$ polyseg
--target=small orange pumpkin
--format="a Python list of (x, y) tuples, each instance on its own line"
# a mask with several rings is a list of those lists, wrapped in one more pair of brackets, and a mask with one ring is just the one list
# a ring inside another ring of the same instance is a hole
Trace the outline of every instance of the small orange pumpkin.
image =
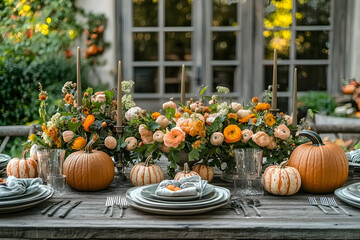
[(14, 158), (10, 160), (7, 166), (7, 176), (13, 176), (17, 178), (34, 178), (38, 177), (37, 162), (37, 161), (32, 158), (26, 158), (26, 153), (27, 155), (28, 150), (24, 150), (22, 154), (21, 159), (18, 158)]
[(304, 130), (299, 133), (300, 136), (304, 136), (310, 139), (312, 142), (305, 143), (297, 147), (293, 152), (290, 157), (288, 165), (297, 169), (301, 176), (302, 188), (305, 192), (316, 193), (330, 193), (344, 184), (348, 176), (348, 160), (342, 148), (335, 144), (330, 142), (323, 143), (322, 140), (318, 134), (309, 130)]
[(353, 94), (355, 92), (356, 86), (355, 86), (351, 84), (344, 86), (342, 88), (344, 94)]
[(288, 161), (283, 161), (279, 166), (277, 165), (269, 166), (265, 171), (262, 178), (264, 187), (266, 191), (275, 195), (292, 195), (296, 193), (300, 189), (301, 185), (301, 177), (299, 172), (295, 168), (287, 166)]
[(84, 151), (78, 151), (71, 154), (66, 158), (64, 163), (63, 170), (66, 177), (67, 184), (73, 188), (80, 191), (96, 191), (101, 190), (106, 188), (110, 185), (113, 180), (115, 172), (114, 164), (110, 156), (104, 152), (95, 150), (92, 150), (93, 138), (86, 146)]
[(214, 169), (212, 167), (202, 164), (197, 164), (193, 166), (192, 170), (198, 173), (203, 180), (208, 180), (206, 181), (211, 182), (214, 176)]
[(150, 164), (150, 161), (152, 157), (151, 155), (146, 159), (145, 163), (139, 163), (135, 165), (132, 169), (130, 173), (130, 179), (133, 185), (138, 186), (142, 186), (152, 184), (159, 183), (164, 180), (164, 175), (163, 171), (159, 165), (155, 164)]
[(199, 175), (198, 173), (194, 171), (190, 171), (189, 167), (187, 162), (185, 163), (184, 164), (184, 170), (182, 171), (177, 173), (174, 178), (175, 181), (179, 181), (181, 178), (190, 177), (195, 175)]

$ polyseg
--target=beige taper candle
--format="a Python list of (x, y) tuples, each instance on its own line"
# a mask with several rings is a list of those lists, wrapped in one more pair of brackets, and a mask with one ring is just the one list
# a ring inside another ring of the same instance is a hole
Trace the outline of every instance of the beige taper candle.
[(81, 72), (80, 55), (80, 47), (77, 47), (77, 107), (80, 107), (82, 104), (82, 99), (81, 82)]
[(293, 87), (293, 104), (292, 109), (293, 107), (292, 121), (292, 125), (295, 126), (297, 125), (297, 68), (294, 69)]
[(185, 105), (185, 66), (183, 63), (182, 67), (181, 80), (181, 96), (180, 101), (182, 105)]
[(272, 99), (271, 108), (273, 109), (277, 109), (277, 53), (276, 49), (274, 49), (274, 53), (273, 70), (273, 75), (272, 92)]
[(119, 61), (118, 64), (118, 74), (117, 91), (117, 125), (118, 127), (122, 127), (122, 91), (121, 84), (122, 80), (121, 65), (121, 61)]

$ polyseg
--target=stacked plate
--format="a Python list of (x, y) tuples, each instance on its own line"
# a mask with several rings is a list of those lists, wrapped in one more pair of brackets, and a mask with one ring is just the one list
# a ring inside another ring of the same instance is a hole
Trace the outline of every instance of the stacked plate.
[(11, 158), (11, 157), (5, 154), (0, 154), (0, 173), (5, 172), (3, 171), (7, 171), (6, 170), (7, 165)]
[(14, 212), (26, 209), (36, 205), (48, 199), (53, 195), (54, 191), (51, 187), (43, 185), (40, 185), (39, 188), (34, 191), (26, 191), (25, 193), (17, 195), (12, 196), (2, 197), (0, 199), (0, 213), (5, 213)]
[(335, 190), (335, 195), (341, 200), (353, 206), (360, 208), (360, 182), (349, 185), (349, 186), (341, 188)]
[(203, 213), (225, 206), (227, 204), (230, 197), (230, 193), (228, 189), (208, 184), (204, 190), (202, 196), (197, 195), (191, 196), (163, 196), (155, 195), (155, 191), (159, 185), (157, 184), (132, 188), (127, 191), (126, 196), (129, 205), (135, 208), (146, 212), (165, 215), (187, 215)]

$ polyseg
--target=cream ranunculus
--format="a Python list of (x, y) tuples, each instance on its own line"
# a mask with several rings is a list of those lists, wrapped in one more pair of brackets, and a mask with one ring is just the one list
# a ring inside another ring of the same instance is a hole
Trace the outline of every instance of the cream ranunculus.
[(283, 125), (279, 125), (276, 129), (275, 127), (274, 134), (274, 136), (282, 140), (287, 140), (290, 136), (290, 131), (286, 125), (282, 124)]
[(153, 139), (158, 142), (162, 143), (164, 140), (164, 133), (161, 131), (160, 130), (156, 131), (153, 135)]
[(127, 143), (126, 148), (128, 151), (132, 151), (132, 150), (136, 149), (137, 145), (137, 139), (134, 137), (129, 137), (125, 139), (125, 141), (126, 145)]
[(142, 109), (138, 107), (133, 107), (131, 108), (125, 113), (125, 117), (127, 121), (132, 121), (130, 120), (134, 119), (138, 118), (140, 113), (141, 113)]
[(210, 143), (215, 146), (219, 146), (223, 143), (224, 139), (224, 137), (223, 133), (219, 132), (214, 132), (216, 133), (213, 133), (210, 139)]
[(249, 110), (240, 109), (237, 113), (238, 119), (241, 119), (251, 114), (251, 111)]
[(231, 108), (236, 112), (237, 112), (242, 109), (243, 109), (243, 107), (240, 103), (234, 102), (231, 103)]
[(262, 131), (261, 131), (257, 132), (258, 133), (252, 135), (252, 137), (251, 137), (254, 142), (258, 145), (262, 147), (265, 147), (269, 145), (271, 140), (268, 134)]
[(241, 142), (246, 144), (251, 137), (252, 137), (253, 133), (252, 131), (248, 129), (244, 129), (242, 132), (242, 137)]
[(275, 149), (277, 145), (275, 137), (271, 136), (270, 139), (270, 144), (267, 146), (266, 147), (270, 150)]
[(293, 118), (292, 117), (288, 115), (285, 115), (283, 116), (286, 121), (287, 121), (287, 125), (291, 125), (293, 120)]

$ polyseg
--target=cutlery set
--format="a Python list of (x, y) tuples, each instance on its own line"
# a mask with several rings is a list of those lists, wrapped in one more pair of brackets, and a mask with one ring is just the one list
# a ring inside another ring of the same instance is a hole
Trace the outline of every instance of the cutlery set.
[[(335, 215), (339, 215), (340, 213), (337, 209), (337, 208), (342, 210), (346, 215), (351, 216), (353, 215), (349, 213), (349, 212), (337, 204), (336, 200), (332, 197), (320, 197), (320, 205), (317, 201), (315, 197), (308, 197), (309, 203), (314, 206), (316, 206), (320, 209), (326, 214)], [(324, 208), (324, 207), (328, 207), (326, 208), (333, 210), (329, 212)]]
[[(41, 211), (41, 214), (44, 215), (47, 213), (48, 217), (50, 217), (54, 215), (60, 208), (70, 203), (72, 201), (68, 200), (63, 200), (53, 203)], [(65, 218), (70, 211), (81, 203), (83, 201), (78, 201), (69, 206), (66, 211), (59, 215), (59, 218)]]
[(106, 214), (110, 207), (110, 215), (108, 216), (112, 217), (113, 215), (113, 213), (114, 205), (118, 206), (120, 210), (119, 218), (122, 218), (124, 209), (126, 209), (128, 206), (128, 204), (125, 198), (124, 197), (116, 196), (108, 196), (105, 203), (105, 208), (103, 214)]
[(245, 217), (249, 217), (249, 213), (246, 207), (247, 206), (253, 209), (257, 216), (261, 218), (261, 214), (258, 208), (256, 208), (262, 205), (258, 199), (242, 199), (238, 198), (236, 199), (232, 199), (230, 202), (230, 206), (235, 210), (238, 215), (241, 215), (240, 208), (244, 214)]

